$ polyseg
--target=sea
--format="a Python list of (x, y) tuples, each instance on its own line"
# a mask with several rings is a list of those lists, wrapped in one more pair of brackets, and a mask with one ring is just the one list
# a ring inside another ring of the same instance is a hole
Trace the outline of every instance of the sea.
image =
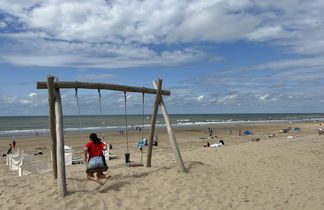
[[(171, 122), (174, 127), (207, 126), (219, 126), (229, 124), (262, 123), (279, 122), (320, 122), (324, 121), (324, 113), (268, 113), (266, 114), (171, 114), (170, 117)], [(127, 118), (123, 115), (100, 115), (64, 116), (63, 121), (64, 133), (68, 134), (98, 132), (125, 130), (127, 124), (127, 129), (149, 129), (151, 121), (151, 115), (128, 115)], [(44, 136), (49, 135), (48, 122), (48, 116), (0, 116), (0, 138), (30, 137), (31, 136)], [(156, 127), (160, 128), (165, 126), (163, 116), (158, 114)]]

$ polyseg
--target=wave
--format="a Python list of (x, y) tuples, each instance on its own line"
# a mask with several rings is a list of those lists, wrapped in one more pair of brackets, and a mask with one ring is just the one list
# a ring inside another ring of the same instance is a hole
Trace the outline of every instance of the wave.
[(175, 121), (179, 122), (187, 122), (191, 120), (189, 119), (179, 119)]

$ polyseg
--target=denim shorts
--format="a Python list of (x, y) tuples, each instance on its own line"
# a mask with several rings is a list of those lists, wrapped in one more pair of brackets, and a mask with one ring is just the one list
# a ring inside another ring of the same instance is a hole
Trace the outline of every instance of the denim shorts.
[(105, 166), (103, 161), (103, 157), (101, 156), (94, 156), (96, 157), (92, 157), (89, 161), (87, 167), (88, 169), (99, 168), (104, 168)]

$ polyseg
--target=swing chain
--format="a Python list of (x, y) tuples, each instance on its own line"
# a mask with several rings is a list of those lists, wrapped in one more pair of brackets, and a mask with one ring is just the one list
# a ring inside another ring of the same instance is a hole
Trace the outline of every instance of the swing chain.
[(99, 104), (100, 120), (100, 126), (99, 124), (100, 128), (102, 137), (104, 139), (103, 125), (104, 123), (102, 115), (102, 100), (101, 93), (101, 89), (98, 89), (98, 94)]
[(144, 107), (145, 99), (144, 101), (145, 94), (143, 91), (142, 96), (142, 121), (141, 130), (142, 140), (144, 137), (144, 130), (143, 132), (144, 124), (144, 116), (145, 118), (144, 113)]
[(125, 130), (126, 134), (126, 139), (127, 149), (127, 153), (129, 153), (128, 138), (128, 123), (127, 119), (128, 121), (127, 116), (127, 98), (126, 91), (124, 91), (124, 98), (125, 104), (124, 102), (125, 106), (124, 105), (125, 109), (125, 125), (126, 123), (125, 127), (126, 126)]
[(75, 88), (75, 95), (77, 106), (78, 113), (79, 125), (80, 138), (83, 139), (82, 125), (80, 113), (80, 108), (78, 96), (78, 88)]

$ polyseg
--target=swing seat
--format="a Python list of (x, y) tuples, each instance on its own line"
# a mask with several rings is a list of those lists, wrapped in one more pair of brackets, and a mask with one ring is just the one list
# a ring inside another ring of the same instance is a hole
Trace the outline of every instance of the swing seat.
[(84, 162), (83, 158), (74, 158), (76, 159), (72, 159), (72, 164), (80, 164)]
[(126, 164), (129, 166), (127, 167), (139, 167), (144, 166), (144, 164), (138, 163), (132, 162), (134, 163), (130, 162)]
[(105, 167), (91, 168), (87, 168), (86, 173), (101, 172), (107, 171), (109, 168), (107, 164), (104, 156), (101, 156), (103, 160), (104, 166)]
[(103, 168), (95, 168), (87, 169), (86, 172), (87, 173), (102, 172), (107, 171), (109, 167), (107, 166)]

